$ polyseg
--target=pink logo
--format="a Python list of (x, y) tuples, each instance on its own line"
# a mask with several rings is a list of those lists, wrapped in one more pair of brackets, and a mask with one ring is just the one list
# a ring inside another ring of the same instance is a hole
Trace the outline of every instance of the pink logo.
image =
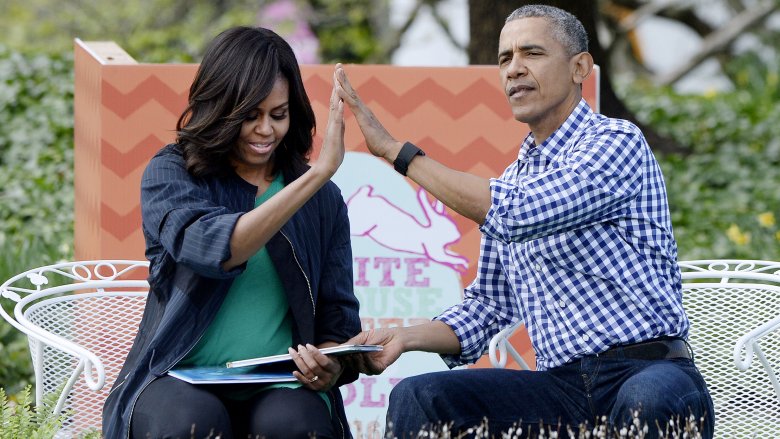
[(414, 216), (395, 205), (383, 196), (372, 194), (374, 188), (370, 185), (363, 185), (347, 201), (349, 213), (351, 236), (368, 236), (383, 247), (398, 251), (424, 256), (433, 261), (447, 266), (459, 272), (464, 272), (469, 264), (466, 258), (448, 250), (447, 247), (459, 241), (461, 235), (455, 223), (445, 210), (445, 206), (438, 200), (434, 199), (433, 203), (429, 202), (425, 191), (421, 187), (417, 193), (418, 202), (425, 216), (424, 222), (418, 221)]

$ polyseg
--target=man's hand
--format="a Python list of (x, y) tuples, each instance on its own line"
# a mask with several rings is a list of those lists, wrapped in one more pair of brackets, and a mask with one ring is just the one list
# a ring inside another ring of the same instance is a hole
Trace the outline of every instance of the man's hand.
[(357, 93), (351, 85), (341, 64), (337, 64), (335, 73), (337, 84), (337, 90), (338, 96), (349, 106), (355, 117), (366, 141), (369, 150), (373, 155), (384, 158), (390, 162), (393, 162), (397, 156), (402, 144), (392, 137), (367, 106), (363, 102)]
[[(424, 156), (416, 159), (412, 162), (406, 175), (436, 198), (455, 211), (478, 224), (483, 224), (492, 202), (489, 179), (452, 169), (439, 163), (430, 156)], [(352, 111), (362, 132), (369, 150), (372, 154), (393, 163), (404, 144), (392, 137), (360, 98), (350, 83), (341, 64), (337, 64), (335, 72), (337, 94)]]
[(344, 361), (352, 368), (362, 373), (370, 375), (381, 374), (388, 367), (399, 358), (404, 351), (403, 343), (401, 342), (399, 328), (383, 329), (363, 331), (345, 343), (348, 344), (371, 344), (384, 346), (382, 351), (348, 355), (343, 357)]

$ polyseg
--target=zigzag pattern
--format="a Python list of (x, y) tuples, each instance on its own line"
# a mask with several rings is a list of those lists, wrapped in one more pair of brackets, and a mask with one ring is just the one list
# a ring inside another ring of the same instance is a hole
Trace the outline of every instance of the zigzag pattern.
[[(372, 77), (357, 87), (357, 91), (367, 104), (374, 102), (379, 105), (397, 118), (413, 112), (421, 105), (426, 102), (431, 102), (455, 120), (460, 118), (478, 106), (484, 106), (488, 108), (501, 120), (512, 120), (512, 115), (507, 106), (505, 97), (498, 87), (481, 78), (477, 79), (462, 91), (455, 93), (443, 87), (432, 78), (425, 78), (405, 92), (398, 94), (376, 77)], [(331, 84), (320, 76), (315, 75), (305, 80), (305, 87), (312, 102), (319, 102), (328, 105), (330, 97)]]
[(140, 167), (144, 166), (148, 161), (160, 148), (165, 142), (154, 135), (150, 134), (140, 142), (130, 148), (127, 152), (123, 152), (114, 147), (113, 145), (104, 139), (101, 142), (101, 163), (104, 167), (123, 179)]
[(116, 88), (108, 81), (103, 81), (102, 86), (102, 101), (104, 108), (110, 110), (122, 118), (126, 118), (149, 100), (155, 100), (165, 107), (169, 111), (173, 114), (178, 115), (187, 103), (188, 90), (178, 93), (154, 75), (151, 75), (127, 93), (123, 93)]
[(141, 208), (137, 201), (135, 207), (129, 212), (123, 215), (118, 213), (103, 201), (101, 204), (100, 214), (101, 218), (101, 227), (117, 239), (123, 241), (134, 232), (140, 228), (141, 220)]
[[(478, 138), (459, 151), (455, 152), (430, 137), (424, 137), (417, 142), (425, 151), (429, 151), (438, 157), (445, 164), (458, 169), (462, 169), (464, 165), (484, 162), (486, 157), (490, 157), (490, 163), (499, 163), (507, 165), (517, 159), (518, 150), (512, 150), (504, 153), (482, 137)], [(502, 169), (497, 169), (496, 177), (504, 170)], [(517, 140), (518, 145), (522, 139)]]

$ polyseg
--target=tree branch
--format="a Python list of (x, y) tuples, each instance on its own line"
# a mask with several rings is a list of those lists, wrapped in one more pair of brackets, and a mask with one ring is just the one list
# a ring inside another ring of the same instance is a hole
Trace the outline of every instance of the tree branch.
[(702, 44), (702, 48), (686, 63), (671, 72), (660, 77), (657, 82), (661, 85), (669, 85), (674, 83), (680, 79), (708, 58), (724, 50), (747, 29), (759, 23), (767, 18), (771, 13), (780, 8), (780, 4), (774, 1), (746, 10), (735, 17), (725, 26), (719, 30), (711, 33), (704, 40)]
[(462, 44), (456, 40), (450, 28), (448, 21), (443, 18), (438, 11), (437, 7), (436, 7), (440, 0), (429, 0), (429, 5), (433, 17), (436, 22), (441, 28), (445, 33), (446, 37), (453, 46), (462, 51), (466, 51), (466, 47)]
[(426, 3), (426, 0), (417, 0), (417, 1), (413, 9), (401, 27), (395, 30), (383, 43), (383, 55), (386, 59), (390, 59), (392, 55), (400, 46), (403, 35), (409, 29), (416, 19), (422, 6)]

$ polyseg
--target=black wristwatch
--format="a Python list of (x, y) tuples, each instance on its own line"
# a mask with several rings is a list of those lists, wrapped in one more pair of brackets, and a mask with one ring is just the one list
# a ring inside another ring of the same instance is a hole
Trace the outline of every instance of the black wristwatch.
[(393, 163), (395, 170), (402, 175), (406, 176), (410, 162), (418, 155), (423, 156), (426, 154), (420, 148), (409, 142), (405, 142)]

